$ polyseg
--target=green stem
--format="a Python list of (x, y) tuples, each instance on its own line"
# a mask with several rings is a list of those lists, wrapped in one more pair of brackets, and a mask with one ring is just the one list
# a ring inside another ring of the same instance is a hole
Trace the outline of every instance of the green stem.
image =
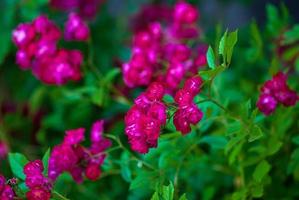
[(121, 148), (126, 151), (130, 153), (133, 159), (137, 161), (142, 163), (142, 165), (143, 165), (149, 169), (154, 171), (156, 170), (155, 167), (154, 167), (150, 164), (144, 161), (139, 158), (132, 152), (130, 151), (132, 150), (127, 149), (121, 142), (119, 138), (113, 135), (109, 134), (105, 134), (105, 137), (109, 138), (115, 141), (119, 146)]
[(70, 200), (59, 193), (57, 191), (53, 190), (52, 193), (53, 197), (55, 197), (55, 199), (60, 200)]
[(226, 112), (229, 113), (229, 111), (222, 105), (215, 100), (211, 98), (209, 98), (196, 102), (196, 104), (198, 104), (206, 102), (212, 102), (213, 103), (220, 108)]
[(106, 151), (102, 152), (99, 153), (91, 156), (91, 157), (95, 158), (105, 154), (107, 154), (119, 149), (121, 149), (121, 147), (119, 146), (115, 146), (117, 147), (110, 148)]
[(187, 149), (187, 150), (182, 157), (182, 158), (179, 163), (176, 169), (176, 171), (174, 177), (174, 183), (175, 199), (178, 199), (179, 190), (178, 189), (178, 185), (179, 173), (182, 166), (186, 157), (193, 149), (194, 148), (197, 146), (197, 142), (193, 144)]
[[(104, 78), (105, 78), (101, 71), (96, 67), (93, 61), (93, 57), (94, 53), (92, 49), (92, 41), (91, 37), (88, 41), (88, 49), (89, 49), (87, 61), (87, 66), (94, 74), (97, 79), (98, 79), (99, 83), (103, 83)], [(108, 83), (105, 82), (105, 83), (110, 91), (112, 91), (112, 92), (120, 97), (122, 101), (128, 105), (131, 105), (131, 103), (129, 99), (120, 91), (112, 84)]]

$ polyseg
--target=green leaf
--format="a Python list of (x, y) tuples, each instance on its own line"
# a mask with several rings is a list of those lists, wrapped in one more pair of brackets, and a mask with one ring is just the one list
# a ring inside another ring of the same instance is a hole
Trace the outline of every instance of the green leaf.
[(234, 200), (246, 200), (247, 198), (247, 188), (243, 188), (245, 189), (242, 189), (236, 192), (234, 192), (231, 199)]
[(48, 148), (42, 159), (42, 160), (44, 167), (44, 174), (47, 175), (48, 173), (48, 166), (49, 162), (48, 164), (50, 153), (50, 148)]
[(18, 184), (18, 188), (24, 193), (25, 193), (29, 190), (28, 187), (27, 187), (25, 182), (21, 182), (23, 183)]
[(225, 70), (225, 67), (223, 66), (219, 66), (214, 69), (202, 71), (199, 71), (199, 75), (205, 80), (210, 80), (214, 78), (219, 74)]
[(97, 105), (101, 107), (102, 106), (104, 105), (105, 101), (105, 99), (109, 96), (105, 95), (107, 94), (107, 89), (105, 85), (104, 84), (100, 84), (102, 85), (98, 87), (94, 92), (91, 98), (92, 102)]
[(289, 174), (290, 174), (299, 169), (299, 148), (296, 148), (293, 152), (291, 156), (291, 160), (288, 165), (287, 172)]
[(255, 169), (255, 171), (253, 173), (253, 177), (256, 182), (261, 182), (263, 178), (267, 175), (271, 168), (271, 165), (265, 160), (264, 160), (260, 162)]
[(119, 68), (115, 68), (111, 70), (106, 74), (104, 79), (106, 83), (109, 83), (113, 81), (116, 77), (116, 76), (120, 74), (121, 72)]
[(244, 143), (242, 142), (238, 144), (232, 149), (232, 150), (229, 156), (229, 160), (228, 160), (230, 165), (231, 165), (235, 162), (237, 158), (240, 153), (240, 152), (242, 149)]
[(228, 64), (230, 64), (233, 52), (234, 46), (236, 45), (238, 38), (238, 30), (235, 31), (230, 33), (229, 32), (228, 38), (227, 38), (225, 46), (226, 46), (226, 53), (227, 59), (226, 57)]
[(173, 103), (174, 101), (173, 97), (171, 95), (167, 94), (163, 96), (163, 101), (166, 103)]
[(132, 181), (132, 176), (129, 164), (130, 164), (130, 154), (126, 151), (124, 151), (121, 156), (121, 160), (120, 164), (121, 170), (121, 175), (125, 181), (130, 182)]
[(216, 67), (215, 56), (213, 50), (211, 46), (209, 46), (206, 56), (208, 64), (208, 66), (212, 69), (214, 69)]
[(178, 199), (181, 200), (188, 200), (185, 193)]
[(279, 151), (280, 148), (282, 147), (283, 143), (276, 138), (270, 138), (269, 143), (268, 141), (267, 153), (268, 155), (272, 155)]
[(219, 54), (221, 54), (223, 58), (223, 62), (224, 66), (228, 66), (230, 64), (232, 56), (233, 50), (234, 47), (237, 42), (238, 38), (238, 30), (228, 33), (228, 31), (226, 31), (222, 38), (221, 38), (219, 46)]
[(251, 129), (249, 135), (249, 137), (248, 142), (252, 142), (259, 139), (263, 136), (263, 133), (260, 127), (256, 125), (254, 125)]
[(153, 195), (151, 199), (152, 200), (173, 200), (174, 192), (174, 187), (172, 183), (170, 182), (171, 183), (167, 186), (158, 187), (156, 192)]
[(282, 5), (281, 10), (281, 11), (273, 5), (272, 4), (268, 4), (266, 5), (267, 17), (267, 24), (266, 26), (268, 31), (271, 35), (275, 37), (279, 35), (281, 33), (282, 29), (288, 25), (289, 17), (288, 11), (287, 10), (284, 5)]
[(212, 148), (219, 149), (224, 149), (228, 142), (226, 138), (222, 136), (215, 136), (211, 135), (209, 136), (205, 136), (200, 139), (200, 143), (205, 143), (209, 144)]
[(150, 186), (154, 186), (155, 184), (155, 183), (159, 182), (159, 181), (162, 177), (156, 172), (141, 171), (133, 180), (130, 185), (130, 190), (133, 190), (139, 188), (144, 188), (144, 187), (148, 188)]
[(222, 37), (221, 37), (219, 45), (219, 54), (224, 55), (225, 53), (225, 46), (228, 32), (226, 29), (226, 31)]
[(21, 179), (21, 180), (25, 180), (25, 174), (23, 173), (23, 169), (24, 167), (28, 162), (27, 158), (23, 155), (19, 153), (9, 153), (8, 157), (10, 166), (12, 171), (14, 175), (15, 176)]
[(254, 186), (253, 185), (251, 192), (252, 196), (255, 198), (259, 198), (263, 196), (263, 190), (264, 192), (263, 185), (259, 184)]
[(288, 44), (294, 43), (295, 42), (299, 40), (299, 24), (297, 24), (293, 26), (293, 28), (284, 33), (284, 38), (283, 43), (287, 45)]
[(284, 51), (282, 56), (283, 58), (283, 59), (287, 60), (291, 60), (296, 58), (296, 57), (299, 53), (299, 47), (295, 45), (296, 46), (290, 47)]

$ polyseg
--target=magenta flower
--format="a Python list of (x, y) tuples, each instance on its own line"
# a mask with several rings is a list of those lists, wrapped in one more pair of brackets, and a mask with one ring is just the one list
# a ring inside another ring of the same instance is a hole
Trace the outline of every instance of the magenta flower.
[(272, 79), (265, 82), (263, 86), (261, 88), (261, 93), (256, 105), (259, 109), (262, 112), (266, 115), (268, 115), (272, 114), (275, 110), (278, 104), (280, 103), (287, 107), (290, 106), (294, 106), (299, 99), (299, 97), (295, 91), (291, 90), (287, 84), (287, 76), (281, 72), (279, 72), (275, 75), (274, 75)]
[(128, 112), (125, 117), (125, 132), (128, 137), (132, 150), (141, 153), (147, 153), (149, 150), (149, 148), (153, 148), (157, 146), (157, 141), (159, 137), (161, 126), (165, 124), (167, 116), (166, 111), (166, 107), (162, 101), (162, 99), (165, 93), (164, 87), (161, 83), (153, 82), (148, 88), (145, 92), (138, 96), (135, 100), (135, 104)]
[(88, 26), (78, 14), (74, 13), (70, 13), (67, 21), (65, 24), (64, 38), (67, 40), (74, 40), (81, 41), (85, 41), (89, 39), (89, 28)]
[(30, 189), (29, 190), (26, 194), (27, 199), (30, 200), (49, 200), (51, 195), (52, 185), (51, 181), (46, 177), (43, 174), (44, 167), (42, 161), (40, 160), (36, 160), (26, 164), (23, 171), (26, 176), (25, 181), (26, 186)]
[[(57, 46), (57, 42), (61, 37), (61, 33), (58, 27), (45, 16), (38, 16), (32, 23), (20, 24), (13, 32), (12, 37), (13, 41), (18, 48), (16, 56), (16, 63), (24, 70), (31, 69), (33, 73), (38, 79), (47, 84), (61, 85), (66, 83), (70, 80), (77, 81), (81, 78), (81, 72), (80, 68), (83, 58), (81, 52), (76, 50), (71, 50), (59, 49)], [(82, 39), (84, 35), (79, 30), (81, 39)], [(78, 31), (75, 30), (76, 34)]]
[(84, 139), (84, 134), (85, 130), (82, 128), (71, 130), (66, 131), (66, 135), (63, 141), (63, 143), (54, 147), (49, 159), (49, 166), (48, 175), (51, 180), (55, 181), (60, 174), (64, 172), (69, 172), (72, 176), (75, 181), (79, 183), (83, 181), (84, 174), (88, 179), (93, 180), (97, 179), (101, 174), (100, 167), (103, 163), (106, 156), (104, 151), (111, 146), (111, 141), (103, 137), (103, 121), (97, 121), (93, 124), (90, 137), (91, 141), (91, 145), (88, 149), (80, 144)]
[(190, 132), (191, 130), (191, 124), (195, 125), (201, 120), (203, 116), (203, 112), (198, 108), (196, 104), (193, 103), (193, 99), (200, 91), (203, 82), (200, 76), (195, 76), (186, 80), (184, 85), (183, 88), (177, 91), (175, 97), (175, 101), (178, 105), (179, 107), (177, 111), (175, 112), (173, 122), (177, 130), (181, 132), (182, 134), (186, 134)]
[(6, 184), (6, 180), (4, 176), (0, 174), (0, 199), (3, 200), (13, 200), (16, 195), (15, 194), (13, 190), (10, 185)]
[(275, 111), (277, 105), (277, 101), (272, 96), (268, 94), (262, 94), (259, 98), (258, 103), (257, 101), (257, 106), (261, 112), (262, 112), (266, 115), (269, 115), (274, 112), (274, 109)]
[[(187, 45), (189, 40), (199, 36), (199, 29), (196, 23), (198, 19), (199, 13), (195, 7), (183, 1), (180, 1), (172, 8), (153, 6), (148, 7), (137, 16), (143, 17), (142, 19), (138, 19), (136, 26), (138, 26), (133, 38), (132, 45), (132, 54), (130, 60), (122, 65), (122, 69), (124, 81), (126, 85), (130, 87), (147, 86), (154, 81), (165, 81), (166, 83), (165, 87), (168, 93), (173, 94), (183, 79), (187, 78), (187, 73), (196, 74), (199, 68), (206, 65), (206, 61), (205, 56), (207, 48), (203, 47), (194, 49), (199, 51), (194, 54), (193, 49), (194, 48)], [(158, 10), (165, 10), (165, 15), (160, 16)], [(140, 21), (144, 21), (143, 25)]]

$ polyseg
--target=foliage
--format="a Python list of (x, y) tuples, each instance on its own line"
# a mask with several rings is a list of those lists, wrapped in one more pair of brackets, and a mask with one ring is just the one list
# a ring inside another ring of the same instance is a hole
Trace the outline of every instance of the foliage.
[[(264, 116), (256, 107), (260, 86), (280, 70), (289, 74), (288, 84), (298, 92), (299, 56), (299, 25), (293, 23), (285, 5), (278, 7), (269, 4), (265, 9), (267, 20), (260, 28), (255, 21), (237, 30), (223, 30), (220, 25), (206, 34), (204, 40), (210, 44), (206, 54), (207, 67), (199, 70), (198, 74), (205, 80), (202, 91), (195, 99), (196, 104), (202, 109), (204, 116), (200, 122), (192, 127), (192, 132), (184, 136), (177, 132), (172, 121), (168, 120), (160, 135), (157, 148), (152, 149), (145, 155), (135, 153), (130, 148), (124, 132), (124, 116), (132, 105), (134, 99), (144, 88), (130, 89), (124, 86), (118, 59), (125, 60), (130, 53), (126, 42), (131, 39), (129, 18), (144, 5), (140, 1), (132, 7), (130, 3), (121, 3), (123, 11), (117, 14), (111, 11), (111, 4), (107, 3), (102, 5), (96, 18), (90, 22), (91, 38), (87, 43), (63, 43), (66, 47), (79, 49), (84, 53), (83, 79), (60, 86), (46, 85), (34, 78), (31, 73), (19, 69), (15, 62), (16, 51), (11, 42), (11, 30), (19, 23), (33, 19), (41, 13), (47, 13), (61, 28), (67, 15), (50, 8), (46, 0), (5, 0), (0, 2), (0, 11), (5, 14), (0, 16), (1, 27), (0, 32), (2, 43), (0, 47), (0, 139), (9, 145), (10, 152), (7, 159), (0, 158), (1, 172), (7, 177), (17, 177), (17, 194), (23, 196), (28, 189), (24, 184), (25, 176), (22, 169), (29, 160), (42, 159), (47, 174), (50, 149), (62, 141), (65, 130), (91, 126), (92, 122), (99, 119), (105, 119), (105, 136), (113, 141), (113, 148), (107, 150), (107, 157), (103, 165), (101, 178), (94, 182), (86, 180), (81, 184), (76, 184), (67, 173), (60, 176), (54, 186), (53, 199), (147, 199), (158, 200), (226, 199), (241, 200), (258, 198), (267, 199), (299, 199), (299, 167), (298, 104), (293, 107), (280, 106), (271, 116)], [(175, 103), (171, 95), (166, 95), (163, 100), (170, 106)]]

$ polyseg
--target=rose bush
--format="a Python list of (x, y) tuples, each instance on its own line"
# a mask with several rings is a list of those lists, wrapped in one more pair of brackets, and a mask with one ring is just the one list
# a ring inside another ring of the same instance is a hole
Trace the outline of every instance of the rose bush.
[(149, 1), (145, 4), (138, 1), (121, 2), (96, 0), (41, 0), (27, 1), (5, 0), (0, 3), (2, 27), (0, 31), (3, 43), (0, 48), (0, 200), (17, 199), (41, 200), (56, 199), (162, 199), (166, 200), (205, 199), (298, 199), (299, 173), (298, 97), (299, 51), (299, 24), (294, 22), (285, 5), (277, 6), (268, 4), (265, 8), (266, 21), (259, 26), (254, 20), (236, 30), (227, 29), (219, 24), (212, 27), (202, 26), (204, 19), (197, 1)]

